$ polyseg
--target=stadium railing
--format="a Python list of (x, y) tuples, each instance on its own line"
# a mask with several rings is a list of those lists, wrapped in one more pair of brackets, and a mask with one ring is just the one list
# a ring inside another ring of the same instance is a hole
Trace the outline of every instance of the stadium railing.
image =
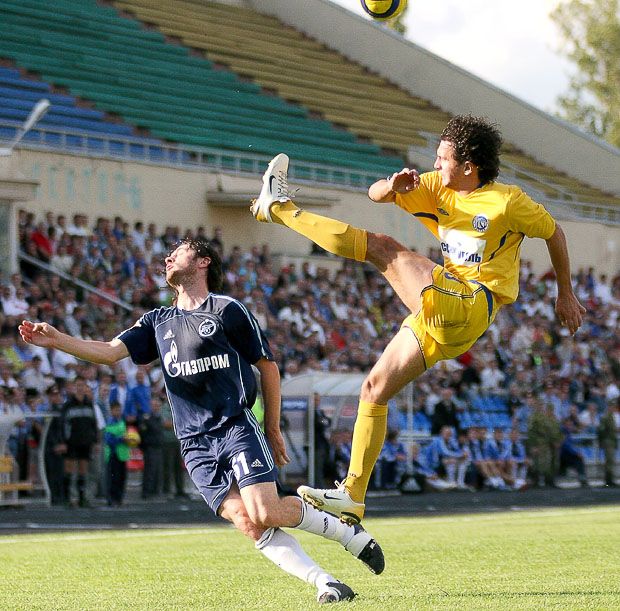
[[(165, 144), (155, 141), (151, 143), (142, 139), (123, 136), (87, 133), (77, 130), (37, 127), (29, 132), (18, 148), (55, 152), (63, 152), (75, 155), (137, 162), (176, 168), (204, 171), (205, 169), (237, 175), (262, 175), (271, 156), (212, 148)], [(292, 161), (289, 171), (289, 177), (296, 182), (338, 186), (348, 190), (365, 191), (377, 178), (378, 174), (350, 168), (337, 167), (315, 163)], [(0, 121), (0, 142), (11, 139), (20, 123)]]
[(18, 254), (18, 258), (42, 269), (78, 286), (88, 292), (96, 294), (97, 296), (110, 302), (128, 311), (132, 311), (133, 307), (129, 304), (110, 295), (83, 281), (37, 259), (21, 251)]
[(32, 490), (33, 486), (30, 481), (24, 482), (17, 481), (17, 469), (16, 462), (8, 450), (8, 441), (14, 426), (24, 418), (24, 415), (21, 411), (4, 414), (0, 414), (0, 506), (16, 504), (18, 501), (18, 491)]
[[(51, 422), (55, 415), (45, 413), (25, 414), (21, 410), (8, 414), (0, 414), (0, 506), (36, 503), (49, 504), (51, 499), (45, 460), (47, 437)], [(17, 462), (10, 452), (8, 446), (8, 441), (14, 426), (24, 420), (37, 420), (41, 425), (41, 432), (39, 441), (36, 446), (29, 449), (28, 468), (28, 479), (24, 481), (18, 481)], [(29, 495), (21, 498), (20, 493)]]
[[(144, 163), (169, 167), (201, 171), (208, 170), (243, 176), (262, 175), (270, 156), (221, 149), (168, 144), (123, 136), (88, 133), (77, 130), (37, 127), (32, 130), (18, 148), (46, 151), (63, 152), (76, 155)], [(510, 175), (511, 171), (525, 176), (525, 171), (515, 166), (506, 165), (509, 180), (526, 189), (533, 199), (544, 203), (555, 216), (564, 220), (587, 221), (620, 227), (620, 207), (577, 200), (576, 195), (551, 183), (547, 186), (563, 196), (553, 198), (526, 180)], [(307, 162), (292, 161), (289, 171), (290, 180), (301, 183), (334, 186), (348, 190), (363, 192), (377, 179), (377, 173)], [(0, 125), (0, 142), (10, 140), (19, 126), (17, 122), (2, 121)], [(417, 147), (411, 151), (414, 159), (425, 158), (428, 166), (428, 159), (434, 157), (434, 149), (427, 147)], [(533, 183), (540, 182), (540, 176), (532, 175)]]

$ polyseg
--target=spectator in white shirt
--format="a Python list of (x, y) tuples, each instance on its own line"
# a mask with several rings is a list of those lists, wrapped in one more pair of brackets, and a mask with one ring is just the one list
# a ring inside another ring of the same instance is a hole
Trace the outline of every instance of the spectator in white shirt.
[(591, 434), (596, 434), (600, 421), (600, 417), (597, 404), (593, 402), (588, 402), (585, 409), (579, 415), (580, 430), (584, 433)]
[(335, 317), (339, 320), (346, 320), (349, 315), (349, 308), (342, 295), (339, 290), (332, 298), (330, 301), (330, 306), (333, 313)]
[(147, 228), (147, 235), (148, 239), (152, 241), (152, 253), (159, 256), (165, 253), (165, 248), (163, 243), (161, 239), (157, 234), (157, 228), (154, 223), (150, 223)]
[(145, 241), (147, 237), (147, 234), (144, 228), (144, 224), (140, 221), (138, 221), (134, 224), (134, 228), (131, 233), (131, 237), (134, 245), (138, 247), (141, 251), (145, 251)]
[(21, 287), (16, 290), (14, 295), (11, 294), (11, 288), (5, 285), (2, 289), (2, 295), (0, 298), (3, 312), (5, 316), (18, 317), (24, 316), (28, 311), (29, 305), (25, 298), (25, 290)]
[(599, 281), (595, 281), (595, 285), (593, 291), (594, 297), (601, 303), (605, 305), (611, 303), (613, 299), (613, 295), (606, 274), (601, 274), (598, 280)]
[(12, 368), (7, 360), (3, 358), (0, 358), (0, 387), (15, 388), (19, 386), (19, 385), (13, 374)]
[(480, 374), (481, 382), (481, 388), (488, 393), (495, 394), (503, 392), (502, 387), (507, 376), (499, 369), (495, 359), (491, 357), (491, 361), (487, 361), (487, 366), (483, 368)]
[(70, 272), (74, 262), (73, 256), (68, 253), (68, 249), (63, 243), (58, 246), (57, 252), (52, 256), (51, 261), (51, 265), (55, 268), (62, 272), (66, 273)]
[(67, 232), (67, 227), (66, 216), (61, 214), (57, 216), (55, 228), (56, 228), (56, 234), (59, 239)]
[(616, 401), (620, 396), (620, 389), (617, 384), (614, 380), (610, 380), (605, 389), (605, 397), (606, 401), (610, 403)]
[(67, 353), (58, 350), (54, 350), (51, 356), (53, 377), (57, 379), (73, 379), (75, 376), (75, 369), (78, 365), (77, 359), (73, 356)]
[(44, 394), (53, 383), (53, 380), (42, 372), (42, 360), (39, 355), (35, 355), (29, 363), (27, 363), (20, 376), (20, 382), (23, 387), (27, 389), (34, 389), (40, 394)]
[(73, 236), (83, 236), (85, 237), (91, 234), (87, 224), (88, 222), (88, 216), (80, 214), (75, 214), (73, 217), (73, 221), (71, 225), (66, 229), (66, 232)]

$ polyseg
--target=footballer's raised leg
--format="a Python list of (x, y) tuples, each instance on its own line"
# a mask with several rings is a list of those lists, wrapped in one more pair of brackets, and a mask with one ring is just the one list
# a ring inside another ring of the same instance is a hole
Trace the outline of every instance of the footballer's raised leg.
[(365, 504), (353, 500), (344, 485), (337, 483), (337, 487), (333, 489), (319, 489), (304, 485), (298, 487), (297, 492), (307, 503), (316, 508), (339, 517), (344, 522), (351, 525), (359, 524), (363, 517), (365, 509)]
[(288, 171), (289, 157), (280, 152), (270, 163), (263, 177), (263, 185), (258, 198), (253, 200), (250, 210), (257, 221), (284, 225), (311, 240), (329, 252), (362, 262), (366, 260), (367, 242), (367, 232), (338, 220), (308, 212), (296, 206), (291, 200), (288, 184)]

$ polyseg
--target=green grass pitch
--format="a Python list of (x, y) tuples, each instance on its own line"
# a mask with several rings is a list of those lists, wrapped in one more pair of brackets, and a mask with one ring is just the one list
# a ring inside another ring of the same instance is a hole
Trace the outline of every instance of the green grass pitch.
[[(388, 566), (382, 576), (374, 576), (337, 544), (303, 533), (298, 536), (305, 549), (327, 570), (350, 585), (358, 594), (357, 600), (334, 607), (353, 610), (474, 609), (563, 609), (620, 609), (620, 506), (448, 516), (370, 519), (365, 524), (383, 546)], [(254, 549), (252, 543), (227, 525), (201, 528), (11, 535), (0, 536), (0, 609), (89, 610), (93, 609), (170, 610), (211, 609), (316, 609), (315, 589), (281, 572)]]

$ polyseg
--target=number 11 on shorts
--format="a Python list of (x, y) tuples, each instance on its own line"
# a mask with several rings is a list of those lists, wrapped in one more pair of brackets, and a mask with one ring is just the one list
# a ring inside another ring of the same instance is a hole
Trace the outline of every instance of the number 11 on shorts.
[(231, 465), (238, 482), (242, 477), (249, 475), (249, 469), (244, 450), (232, 458)]

